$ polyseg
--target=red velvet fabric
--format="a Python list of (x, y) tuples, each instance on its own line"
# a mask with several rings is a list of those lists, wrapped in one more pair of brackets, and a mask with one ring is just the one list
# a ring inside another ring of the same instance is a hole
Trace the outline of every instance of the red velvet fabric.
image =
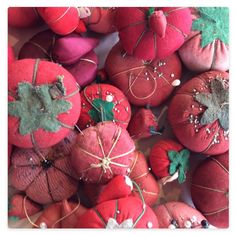
[[(104, 202), (89, 210), (81, 216), (76, 225), (77, 228), (106, 228), (107, 223), (109, 218), (114, 218), (116, 214), (116, 220), (119, 225), (124, 221), (128, 219), (132, 219), (134, 224), (143, 211), (143, 206), (142, 202), (139, 198), (131, 197), (123, 198), (116, 200), (112, 200)], [(158, 228), (158, 221), (154, 213), (150, 207), (146, 205), (146, 209), (143, 215), (134, 228), (148, 228), (148, 224), (152, 224), (152, 228)]]
[(77, 221), (87, 210), (84, 206), (80, 205), (77, 208), (78, 204), (79, 203), (69, 202), (67, 200), (63, 200), (63, 201), (56, 203), (52, 204), (43, 210), (43, 212), (36, 221), (35, 224), (40, 227), (41, 222), (46, 224), (47, 228), (74, 228), (74, 227), (77, 222)]
[(191, 28), (192, 22), (190, 11), (188, 8), (176, 7), (161, 7), (155, 8), (155, 12), (161, 10), (166, 17), (167, 24), (164, 38), (160, 36), (155, 32), (153, 31), (153, 27), (149, 27), (149, 19), (148, 12), (149, 8), (133, 7), (121, 7), (116, 10), (115, 20), (116, 26), (119, 32), (119, 37), (124, 49), (126, 50), (128, 54), (141, 59), (147, 60), (151, 60), (155, 58), (163, 59), (169, 56), (182, 46)]
[[(169, 122), (172, 128), (174, 133), (180, 142), (189, 149), (195, 152), (198, 152), (206, 154), (214, 155), (226, 152), (229, 147), (229, 139), (217, 120), (211, 124), (205, 125), (200, 125), (200, 117), (206, 108), (198, 103), (194, 98), (195, 92), (206, 92), (210, 93), (210, 82), (217, 77), (220, 77), (226, 80), (229, 80), (229, 74), (225, 72), (215, 71), (211, 71), (198, 75), (191, 79), (187, 82), (177, 91), (175, 95), (172, 99), (168, 111), (168, 116)], [(214, 143), (213, 140), (218, 132), (217, 140), (219, 140), (219, 143)], [(211, 130), (209, 133), (207, 129)]]
[(37, 7), (38, 12), (50, 28), (51, 30), (60, 35), (66, 35), (73, 32), (78, 26), (80, 20), (78, 10), (76, 7)]
[(118, 126), (112, 122), (101, 122), (96, 125), (83, 130), (83, 133), (79, 134), (75, 145), (72, 153), (71, 160), (73, 166), (78, 175), (86, 182), (91, 183), (106, 183), (116, 175), (123, 175), (127, 173), (127, 170), (130, 166), (132, 162), (134, 154), (135, 147), (133, 141), (126, 130)]
[(173, 54), (165, 59), (161, 60), (156, 59), (149, 62), (144, 61), (124, 54), (123, 50), (120, 43), (119, 43), (112, 48), (107, 57), (105, 64), (105, 69), (108, 75), (111, 82), (117, 87), (122, 90), (127, 97), (130, 103), (134, 105), (143, 106), (148, 105), (153, 106), (157, 106), (164, 102), (172, 92), (175, 88), (171, 85), (173, 81), (181, 79), (181, 63), (177, 55), (178, 54)]
[(155, 129), (153, 130), (158, 131), (158, 124), (156, 116), (155, 116), (151, 110), (151, 109), (140, 108), (136, 113), (134, 113), (132, 117), (128, 126), (128, 131), (130, 135), (133, 139), (140, 139), (149, 137), (153, 135), (151, 132), (151, 129)]
[(168, 228), (171, 223), (172, 220), (174, 219), (177, 223), (180, 229), (181, 228), (185, 228), (185, 224), (184, 224), (187, 220), (189, 221), (194, 217), (192, 216), (196, 216), (196, 220), (195, 223), (191, 222), (192, 226), (192, 228), (202, 228), (201, 223), (202, 220), (205, 220), (205, 217), (198, 211), (185, 203), (181, 202), (168, 202), (160, 205), (153, 209), (158, 219), (159, 224), (159, 228)]
[[(59, 75), (64, 75), (63, 83), (66, 89), (67, 95), (71, 94), (78, 89), (76, 82), (72, 75), (66, 70), (57, 64), (50, 62), (44, 61), (40, 61), (38, 66), (36, 80), (35, 85), (50, 84), (56, 82), (57, 78), (55, 77)], [(10, 63), (8, 74), (8, 91), (16, 96), (18, 85), (21, 81), (32, 83), (33, 71), (36, 60), (32, 59), (25, 59), (23, 60), (19, 60), (11, 64)], [(68, 134), (71, 129), (64, 127), (60, 126), (62, 127), (56, 132), (48, 132), (43, 129), (39, 129), (33, 132), (34, 138), (37, 146), (43, 148), (48, 147), (54, 145), (64, 138)], [(19, 131), (19, 119), (16, 117), (8, 115), (8, 125), (9, 143), (13, 144), (19, 147), (28, 148), (32, 148), (33, 146), (30, 134), (21, 135)], [(73, 127), (76, 123), (79, 117), (81, 105), (80, 96), (79, 92), (65, 99), (72, 104), (72, 108), (69, 111), (69, 113), (62, 113), (58, 115), (58, 120), (67, 125)], [(14, 101), (15, 99), (10, 93), (8, 96), (9, 101)]]
[[(59, 201), (70, 197), (76, 193), (78, 185), (78, 179), (72, 167), (70, 160), (70, 153), (73, 146), (73, 141), (71, 141), (71, 136), (66, 139), (68, 140), (63, 140), (61, 144), (62, 146), (59, 144), (52, 148), (44, 149), (40, 149), (40, 154), (35, 152), (34, 150), (26, 149), (16, 149), (12, 155), (12, 166), (9, 173), (9, 178), (12, 186), (21, 191), (24, 191), (29, 198), (36, 202), (43, 204), (47, 204), (53, 202)], [(48, 161), (51, 161), (51, 165), (45, 167), (45, 163), (44, 158)], [(65, 143), (69, 146), (65, 147)], [(69, 138), (70, 142), (68, 143)]]
[(103, 101), (107, 101), (107, 96), (112, 96), (113, 98), (112, 102), (114, 103), (114, 107), (112, 110), (114, 118), (114, 123), (115, 123), (123, 128), (127, 128), (128, 125), (130, 120), (131, 114), (131, 108), (129, 103), (123, 92), (114, 86), (107, 84), (91, 84), (93, 85), (86, 86), (84, 90), (81, 92), (81, 103), (82, 105), (81, 114), (78, 121), (78, 125), (80, 129), (84, 129), (90, 126), (92, 126), (96, 125), (96, 124), (95, 120), (93, 120), (89, 113), (90, 110), (95, 108), (90, 104), (92, 103), (94, 99), (102, 99)]
[(192, 181), (191, 192), (193, 202), (198, 210), (202, 212), (202, 213), (212, 225), (221, 228), (227, 228), (229, 225), (229, 169), (229, 156), (228, 152), (218, 156), (211, 157), (202, 162), (196, 169), (193, 175)]
[(99, 33), (103, 33), (105, 34), (110, 33), (116, 31), (116, 28), (114, 23), (115, 11), (117, 9), (113, 8), (97, 7), (89, 7), (91, 14), (89, 17), (83, 19), (86, 25), (89, 29), (90, 30)]
[(9, 203), (10, 203), (9, 206), (8, 215), (9, 217), (13, 216), (18, 218), (19, 219), (27, 218), (26, 217), (25, 210), (27, 214), (29, 216), (31, 216), (37, 213), (42, 210), (42, 206), (34, 202), (28, 198), (25, 199), (25, 204), (24, 201), (25, 195), (16, 193), (12, 196)]
[(15, 58), (14, 51), (11, 45), (9, 43), (8, 45), (8, 64), (9, 64), (15, 61)]
[(13, 146), (12, 145), (8, 143), (8, 170), (10, 168), (11, 162), (11, 155)]
[(150, 157), (149, 159), (151, 168), (155, 176), (162, 178), (170, 175), (169, 172), (170, 161), (168, 157), (168, 151), (177, 151), (177, 152), (181, 151), (184, 147), (180, 144), (173, 140), (169, 139), (164, 139), (166, 140), (161, 140), (155, 144), (151, 150)]
[(8, 25), (12, 27), (26, 28), (36, 26), (40, 24), (41, 23), (41, 19), (37, 12), (36, 8), (32, 7), (9, 7), (8, 10)]
[[(181, 59), (188, 69), (198, 72), (204, 72), (209, 70), (213, 70), (226, 71), (229, 69), (229, 45), (227, 45), (223, 42), (217, 39), (203, 48), (201, 46), (201, 41), (202, 35), (200, 31), (191, 31), (188, 37), (188, 39), (184, 44), (179, 50), (179, 55)], [(199, 17), (198, 13), (197, 8), (191, 10), (193, 19), (195, 20)]]

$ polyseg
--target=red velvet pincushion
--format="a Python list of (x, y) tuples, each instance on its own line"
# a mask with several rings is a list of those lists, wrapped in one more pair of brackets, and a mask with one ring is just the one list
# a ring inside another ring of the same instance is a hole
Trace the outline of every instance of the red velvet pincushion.
[(157, 106), (164, 102), (174, 89), (174, 87), (180, 85), (181, 73), (181, 63), (177, 55), (178, 54), (173, 54), (165, 59), (161, 60), (156, 59), (151, 61), (145, 61), (126, 55), (123, 51), (120, 43), (119, 43), (113, 47), (109, 53), (105, 63), (105, 69), (108, 75), (111, 82), (117, 87), (126, 95), (130, 103), (134, 105), (143, 106), (148, 105), (153, 106)]
[(226, 152), (229, 147), (229, 141), (228, 110), (229, 106), (228, 91), (228, 86), (229, 74), (225, 72), (215, 71), (211, 71), (199, 75), (186, 82), (176, 93), (172, 99), (168, 111), (168, 118), (174, 133), (180, 142), (189, 149), (195, 152), (198, 152), (206, 154), (214, 155)]
[(83, 180), (89, 183), (106, 183), (116, 175), (125, 175), (133, 160), (135, 147), (134, 143), (126, 130), (118, 126), (112, 122), (102, 122), (93, 127), (93, 126), (86, 129), (80, 134), (78, 136), (77, 141), (75, 145), (72, 153), (71, 160), (73, 166), (78, 175), (80, 175)]
[(93, 85), (86, 86), (81, 93), (81, 102), (82, 106), (81, 113), (78, 123), (80, 129), (83, 129), (92, 125), (92, 126), (99, 122), (104, 121), (112, 121), (123, 128), (127, 128), (131, 115), (131, 108), (129, 103), (127, 99), (122, 92), (117, 88), (111, 85), (107, 84), (91, 84)]
[(200, 7), (192, 9), (192, 15), (194, 19), (191, 31), (188, 39), (184, 44), (179, 50), (179, 54), (184, 64), (191, 70), (199, 72), (202, 72), (210, 70), (214, 70), (227, 71), (229, 68), (229, 9), (225, 7)]
[(15, 58), (14, 51), (11, 45), (9, 43), (8, 45), (8, 64), (9, 64), (15, 61)]
[(112, 7), (113, 8), (97, 7), (89, 7), (91, 14), (86, 18), (84, 18), (84, 21), (89, 30), (99, 33), (103, 33), (105, 34), (113, 32), (116, 30), (114, 19), (115, 17), (115, 11), (116, 9)]
[(155, 144), (151, 150), (150, 156), (149, 161), (150, 159), (150, 165), (154, 175), (160, 178), (164, 178), (163, 183), (165, 183), (169, 181), (171, 181), (178, 178), (179, 183), (183, 183), (185, 181), (186, 177), (186, 173), (189, 167), (189, 156), (190, 154), (188, 150), (186, 149), (180, 144), (170, 139), (164, 139), (166, 140), (161, 140)]
[[(60, 201), (66, 199), (70, 197), (76, 193), (78, 184), (77, 177), (75, 173), (72, 168), (70, 161), (70, 154), (73, 143), (67, 143), (67, 148), (63, 148), (64, 144), (64, 140), (60, 149), (59, 144), (53, 148), (44, 149), (39, 151), (34, 151), (30, 149), (16, 149), (12, 155), (12, 166), (9, 175), (11, 184), (17, 189), (25, 192), (28, 197), (38, 203), (43, 204), (47, 204), (53, 202)], [(59, 148), (61, 152), (58, 152)]]
[(29, 59), (26, 59), (17, 61), (9, 65), (8, 80), (9, 78), (8, 93), (8, 111), (9, 115), (8, 124), (9, 142), (19, 147), (28, 148), (43, 148), (51, 146), (57, 143), (65, 137), (74, 126), (76, 123), (80, 114), (80, 106), (81, 108), (79, 89), (73, 76), (66, 70), (57, 64), (51, 62)]
[(172, 229), (177, 228), (202, 228), (201, 222), (204, 220), (205, 222), (205, 217), (198, 211), (185, 203), (181, 202), (167, 202), (169, 203), (162, 204), (158, 206), (154, 209), (154, 211), (158, 219), (159, 224), (159, 228), (168, 228)]
[(147, 60), (151, 60), (155, 58), (163, 59), (169, 56), (182, 46), (188, 33), (190, 32), (192, 21), (190, 11), (188, 8), (178, 7), (160, 7), (156, 8), (152, 7), (121, 7), (116, 10), (115, 22), (119, 33), (120, 40), (125, 50), (128, 54), (141, 59)]
[(222, 228), (227, 228), (229, 225), (229, 156), (228, 152), (218, 156), (211, 157), (200, 164), (196, 169), (193, 175), (192, 182), (191, 191), (192, 199), (196, 207), (208, 220), (211, 224), (217, 227)]

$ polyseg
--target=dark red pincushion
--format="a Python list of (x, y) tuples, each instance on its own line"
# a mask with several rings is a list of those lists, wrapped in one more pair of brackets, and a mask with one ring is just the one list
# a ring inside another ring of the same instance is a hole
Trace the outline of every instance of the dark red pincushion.
[(73, 166), (76, 172), (84, 181), (92, 183), (106, 183), (116, 175), (125, 175), (132, 162), (134, 155), (135, 146), (133, 141), (126, 130), (118, 126), (112, 122), (101, 122), (96, 125), (83, 130), (83, 133), (79, 134), (75, 145), (72, 153), (71, 160)]
[[(78, 184), (77, 177), (71, 166), (70, 159), (68, 152), (69, 146), (73, 147), (73, 143), (67, 143), (68, 147), (67, 148), (60, 148), (59, 146), (60, 144), (53, 148), (44, 149), (37, 153), (33, 150), (29, 149), (16, 149), (12, 155), (12, 166), (9, 173), (10, 182), (15, 188), (21, 191), (24, 191), (29, 198), (36, 202), (43, 204), (47, 204), (53, 202), (60, 201), (66, 199), (70, 197), (76, 193)], [(65, 143), (61, 142), (62, 146), (63, 147)], [(60, 149), (60, 152), (57, 150)]]
[(86, 18), (83, 19), (87, 27), (92, 31), (99, 33), (103, 33), (105, 34), (113, 32), (117, 29), (116, 28), (114, 24), (115, 12), (116, 9), (114, 8), (95, 7), (94, 7), (89, 7), (90, 11), (91, 11), (91, 15)]
[(175, 141), (168, 139), (164, 139), (166, 140), (161, 140), (155, 144), (151, 150), (150, 157), (149, 159), (151, 168), (155, 176), (162, 178), (170, 175), (169, 173), (169, 169), (170, 161), (168, 156), (168, 152), (169, 150), (178, 152), (183, 149), (183, 146)]
[[(116, 26), (119, 32), (119, 37), (125, 51), (129, 54), (135, 57), (146, 60), (151, 60), (155, 58), (163, 59), (175, 52), (184, 42), (191, 29), (192, 21), (190, 11), (188, 8), (176, 7), (162, 7), (154, 8), (154, 12), (150, 13), (151, 8), (143, 7), (121, 7), (116, 10), (115, 21)], [(159, 32), (160, 24), (156, 17), (152, 22), (152, 18), (154, 18), (154, 13), (159, 11), (163, 12), (162, 16), (165, 18), (165, 30), (163, 34)]]
[(218, 120), (217, 120), (210, 124), (202, 125), (200, 123), (200, 116), (206, 111), (206, 107), (202, 105), (193, 98), (196, 94), (201, 92), (206, 93), (211, 93), (210, 89), (210, 85), (211, 81), (218, 77), (219, 77), (227, 81), (229, 80), (229, 74), (225, 72), (215, 71), (210, 71), (205, 73), (198, 75), (187, 82), (178, 90), (175, 95), (172, 99), (168, 111), (168, 116), (169, 122), (172, 128), (174, 133), (180, 142), (189, 149), (195, 152), (214, 155), (226, 152), (229, 147), (229, 139), (227, 135), (225, 130), (221, 127)]
[(9, 43), (8, 45), (8, 64), (9, 64), (15, 61), (15, 58), (14, 51), (11, 45)]
[[(75, 80), (71, 74), (66, 70), (57, 64), (50, 62), (44, 61), (40, 61), (37, 68), (36, 79), (34, 85), (52, 84), (57, 81), (57, 76), (62, 75), (64, 76), (63, 82), (66, 89), (66, 94), (68, 98), (64, 98), (72, 105), (68, 112), (60, 113), (57, 118), (60, 122), (65, 124), (66, 126), (62, 126), (58, 131), (54, 132), (45, 131), (44, 129), (40, 128), (35, 131), (31, 134), (21, 135), (19, 131), (19, 119), (15, 116), (9, 116), (8, 123), (9, 143), (13, 144), (19, 147), (28, 148), (32, 148), (36, 144), (37, 146), (43, 148), (51, 146), (57, 143), (65, 137), (69, 133), (70, 129), (69, 127), (73, 128), (79, 118), (81, 105), (79, 91)], [(19, 83), (24, 82), (32, 83), (33, 73), (35, 66), (37, 60), (31, 59), (25, 59), (23, 60), (19, 60), (13, 63), (9, 66), (8, 77), (8, 94), (9, 101), (15, 101), (15, 96), (16, 96)], [(32, 134), (34, 135), (35, 144), (32, 144)]]
[(192, 199), (197, 209), (202, 212), (202, 213), (212, 225), (221, 228), (227, 228), (229, 225), (229, 169), (229, 156), (228, 152), (218, 156), (211, 157), (202, 162), (196, 169), (193, 175), (192, 182), (191, 191)]
[(38, 14), (37, 10), (33, 7), (9, 7), (8, 10), (8, 25), (14, 27), (25, 28), (34, 26), (38, 25), (41, 21), (41, 19)]
[[(80, 118), (79, 117), (78, 124), (81, 129), (83, 129), (94, 125), (98, 122), (91, 116), (90, 111), (92, 109), (96, 109), (94, 108), (98, 106), (93, 103), (94, 99), (100, 99), (104, 101), (104, 102), (112, 102), (113, 103), (113, 107), (110, 111), (106, 110), (103, 112), (112, 112), (113, 114), (113, 120), (109, 120), (112, 121), (123, 128), (127, 128), (131, 115), (131, 108), (129, 103), (122, 91), (115, 87), (111, 85), (107, 84), (91, 84), (93, 85), (86, 86), (84, 90), (81, 93), (81, 102), (82, 106)], [(109, 101), (109, 97), (110, 98), (112, 99)]]
[[(201, 228), (201, 221), (206, 219), (205, 218), (199, 211), (198, 211), (185, 203), (181, 202), (168, 202), (160, 205), (153, 209), (158, 219), (159, 224), (159, 228), (171, 228), (169, 227), (171, 224), (172, 220), (175, 220), (178, 226), (177, 228), (186, 228), (185, 225), (186, 221), (190, 221), (192, 228)], [(195, 217), (196, 221), (194, 222), (193, 217)]]
[(89, 210), (81, 216), (77, 222), (76, 227), (79, 228), (106, 228), (107, 223), (110, 218), (114, 218), (116, 215), (116, 220), (119, 225), (124, 221), (128, 219), (132, 219), (134, 224), (136, 220), (140, 217), (140, 219), (137, 223), (134, 228), (158, 228), (158, 221), (154, 213), (150, 207), (146, 205), (146, 209), (142, 216), (140, 215), (143, 211), (143, 204), (139, 198), (131, 197), (122, 198), (117, 200), (112, 200), (104, 202)]
[(35, 223), (38, 226), (43, 223), (48, 228), (74, 228), (75, 225), (80, 216), (84, 214), (87, 210), (87, 209), (80, 204), (72, 202), (68, 202), (67, 200), (63, 200), (63, 201), (52, 204), (45, 208), (42, 213), (38, 218)]
[[(109, 77), (110, 81), (124, 93), (128, 99), (131, 104), (141, 106), (149, 105), (152, 106), (157, 106), (164, 102), (172, 92), (175, 86), (180, 84), (181, 74), (181, 63), (177, 55), (178, 54), (173, 54), (165, 59), (161, 60), (155, 59), (151, 61), (145, 61), (129, 56), (124, 53), (120, 43), (118, 43), (112, 48), (107, 57), (105, 64), (105, 69)], [(175, 80), (178, 83), (173, 83)], [(173, 87), (172, 83), (175, 85)]]

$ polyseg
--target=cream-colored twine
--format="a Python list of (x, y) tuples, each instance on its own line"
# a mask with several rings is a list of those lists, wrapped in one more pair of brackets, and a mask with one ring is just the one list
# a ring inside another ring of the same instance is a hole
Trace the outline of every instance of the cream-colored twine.
[(212, 157), (210, 159), (217, 163), (225, 172), (229, 174), (229, 172), (224, 165), (219, 162), (219, 161)]
[(70, 9), (72, 7), (68, 7), (63, 14), (56, 19), (55, 20), (47, 21), (47, 24), (54, 24), (55, 23), (64, 17)]
[(85, 58), (81, 58), (80, 61), (85, 61), (91, 63), (95, 65), (97, 65), (97, 63), (93, 60)]
[(207, 216), (216, 214), (224, 211), (229, 209), (228, 205), (227, 207), (225, 207), (221, 209), (219, 209), (213, 212), (203, 213), (202, 211), (203, 215)]
[(207, 190), (216, 192), (221, 193), (226, 193), (226, 191), (221, 190), (208, 187), (203, 186), (196, 184), (192, 184), (192, 186), (194, 186), (198, 188), (207, 189)]

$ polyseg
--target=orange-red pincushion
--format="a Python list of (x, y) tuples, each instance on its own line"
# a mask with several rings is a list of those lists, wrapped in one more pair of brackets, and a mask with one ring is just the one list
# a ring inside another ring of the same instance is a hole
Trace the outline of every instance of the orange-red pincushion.
[(192, 182), (191, 191), (192, 199), (194, 203), (196, 208), (204, 215), (211, 224), (217, 227), (222, 228), (227, 228), (229, 225), (229, 156), (228, 152), (218, 156), (211, 157), (202, 162), (196, 169), (193, 175)]

